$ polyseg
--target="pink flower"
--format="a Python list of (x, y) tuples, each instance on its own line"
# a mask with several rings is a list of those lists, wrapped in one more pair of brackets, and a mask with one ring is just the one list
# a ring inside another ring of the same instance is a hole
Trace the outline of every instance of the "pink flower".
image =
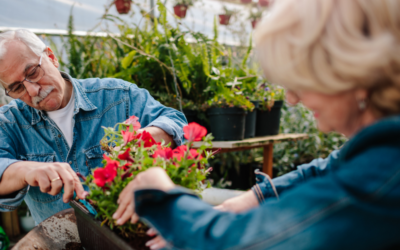
[(129, 131), (129, 127), (125, 130), (127, 131), (121, 131), (125, 145), (129, 142), (135, 139), (135, 132), (131, 132)]
[(188, 126), (183, 127), (184, 135), (185, 138), (190, 141), (201, 141), (202, 138), (207, 134), (207, 130), (202, 126), (194, 122), (192, 122), (188, 124)]
[(134, 160), (130, 155), (129, 152), (130, 154), (130, 148), (126, 148), (128, 149), (123, 153), (119, 155), (118, 154), (118, 158), (121, 160), (124, 160), (130, 162), (132, 162), (133, 164)]
[(129, 125), (133, 125), (134, 131), (136, 131), (141, 128), (141, 125), (138, 120), (139, 120), (139, 118), (133, 115), (134, 116), (132, 116), (125, 121), (124, 124)]

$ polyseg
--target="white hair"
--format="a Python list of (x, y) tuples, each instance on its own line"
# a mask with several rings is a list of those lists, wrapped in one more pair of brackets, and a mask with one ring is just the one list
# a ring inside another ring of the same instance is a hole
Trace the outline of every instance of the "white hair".
[(330, 94), (357, 88), (369, 89), (369, 101), (379, 113), (386, 114), (400, 113), (400, 0), (276, 0), (273, 5), (269, 14), (259, 23), (254, 36), (259, 58), (266, 77), (271, 81), (282, 85), (293, 90), (310, 90)]
[(3, 33), (0, 33), (0, 61), (2, 58), (7, 51), (6, 46), (8, 42), (17, 40), (23, 43), (33, 52), (37, 55), (40, 56), (42, 52), (44, 52), (46, 48), (46, 46), (43, 41), (38, 38), (33, 32), (25, 29), (17, 29), (19, 30), (7, 31)]

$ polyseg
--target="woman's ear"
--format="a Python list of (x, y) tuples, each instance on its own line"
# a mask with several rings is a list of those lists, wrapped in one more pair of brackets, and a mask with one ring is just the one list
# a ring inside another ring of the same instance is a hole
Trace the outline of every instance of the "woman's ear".
[(365, 89), (356, 89), (355, 92), (355, 98), (358, 104), (360, 110), (363, 111), (364, 111), (367, 106), (368, 91)]
[(54, 66), (57, 68), (59, 67), (59, 63), (58, 60), (51, 49), (48, 46), (46, 49), (46, 53), (48, 57)]

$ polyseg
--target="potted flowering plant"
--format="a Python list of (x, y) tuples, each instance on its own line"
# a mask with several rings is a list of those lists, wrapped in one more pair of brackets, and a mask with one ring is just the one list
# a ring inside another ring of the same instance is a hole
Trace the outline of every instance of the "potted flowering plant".
[(194, 0), (176, 0), (175, 3), (174, 7), (174, 11), (175, 15), (179, 17), (180, 18), (185, 18), (186, 14), (188, 8), (194, 4)]
[(240, 140), (244, 139), (246, 113), (254, 109), (254, 105), (243, 96), (239, 86), (232, 86), (232, 88), (221, 87), (219, 91), (212, 99), (208, 101), (209, 108), (207, 112), (210, 122), (211, 131), (216, 140), (222, 141), (235, 140)]
[(230, 18), (236, 13), (236, 11), (228, 9), (226, 6), (223, 6), (224, 13), (223, 14), (219, 14), (219, 23), (222, 25), (228, 25), (229, 23)]
[[(191, 123), (184, 128), (184, 137), (188, 140), (185, 144), (173, 149), (163, 143), (156, 143), (151, 134), (143, 130), (139, 130), (141, 126), (137, 117), (133, 116), (126, 121), (118, 124), (113, 128), (104, 128), (105, 135), (101, 142), (103, 149), (108, 153), (104, 155), (103, 167), (97, 168), (85, 180), (85, 184), (90, 188), (90, 193), (87, 198), (98, 213), (95, 217), (81, 212), (86, 210), (74, 200), (72, 205), (76, 211), (78, 223), (78, 229), (83, 246), (87, 249), (146, 249), (144, 245), (150, 238), (145, 234), (147, 226), (141, 222), (134, 224), (128, 223), (118, 226), (112, 216), (117, 211), (119, 194), (137, 174), (149, 168), (157, 166), (165, 170), (175, 184), (190, 189), (199, 194), (205, 186), (203, 183), (208, 173), (211, 169), (206, 167), (209, 158), (214, 154), (206, 149), (211, 148), (212, 135), (208, 134), (205, 128), (195, 123)], [(206, 143), (198, 149), (191, 149), (193, 141), (199, 141), (202, 140)]]
[(249, 19), (251, 22), (252, 28), (255, 29), (258, 23), (261, 19), (262, 15), (262, 11), (260, 10), (256, 10), (258, 11), (250, 11)]
[(269, 85), (266, 83), (261, 83), (257, 88), (255, 93), (256, 97), (259, 101), (259, 106), (257, 111), (256, 128), (256, 136), (260, 136), (275, 135), (279, 133), (280, 120), (281, 112), (281, 108), (283, 105), (283, 101), (285, 97), (285, 93), (283, 87)]
[(117, 10), (119, 14), (125, 14), (129, 13), (129, 12), (131, 8), (131, 0), (115, 0), (115, 3), (114, 1)]

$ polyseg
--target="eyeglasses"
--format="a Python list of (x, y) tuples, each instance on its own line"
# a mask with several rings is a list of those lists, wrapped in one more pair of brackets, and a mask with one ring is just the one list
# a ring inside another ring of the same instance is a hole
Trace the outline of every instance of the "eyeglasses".
[(8, 90), (5, 90), (5, 94), (15, 99), (17, 99), (23, 96), (26, 92), (26, 88), (24, 84), (23, 84), (25, 80), (26, 81), (32, 83), (36, 83), (42, 79), (42, 78), (45, 74), (44, 70), (41, 67), (43, 53), (40, 57), (39, 64), (36, 66), (31, 70), (29, 72), (25, 77), (23, 81), (14, 83), (10, 85)]

